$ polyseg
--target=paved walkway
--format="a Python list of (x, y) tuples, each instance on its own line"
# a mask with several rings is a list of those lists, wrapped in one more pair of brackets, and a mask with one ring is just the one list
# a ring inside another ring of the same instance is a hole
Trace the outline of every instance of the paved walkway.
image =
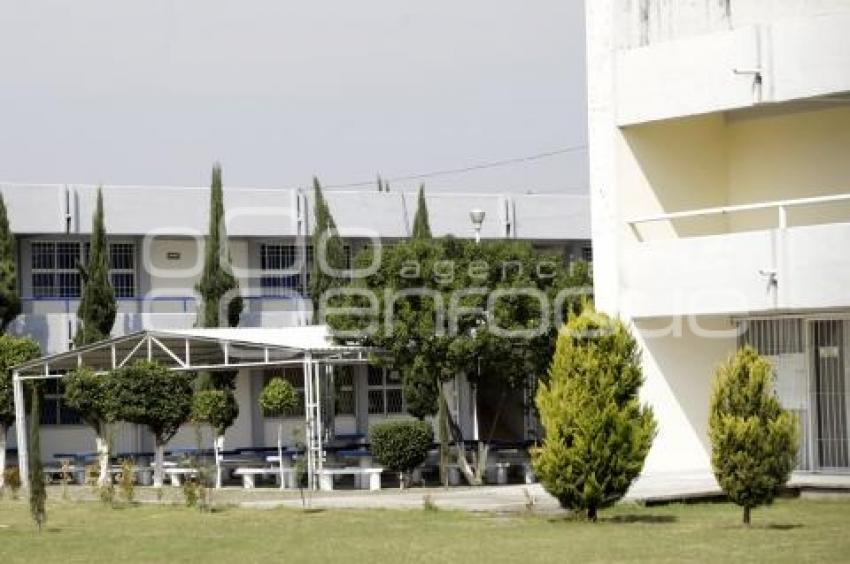
[[(384, 509), (422, 509), (426, 496), (439, 508), (471, 511), (504, 512), (526, 511), (532, 505), (535, 512), (560, 512), (557, 501), (538, 484), (525, 485), (437, 488), (416, 488), (405, 490), (382, 490), (378, 492), (344, 490), (316, 493), (312, 496), (311, 507), (327, 509), (335, 508)], [(658, 502), (719, 496), (722, 492), (712, 474), (704, 472), (681, 472), (644, 475), (637, 480), (626, 496), (626, 501)], [(850, 486), (850, 475), (844, 476), (808, 474), (795, 474), (788, 485), (795, 487), (849, 490)], [(301, 507), (301, 500), (294, 496), (286, 499), (245, 501), (239, 505), (256, 508)]]

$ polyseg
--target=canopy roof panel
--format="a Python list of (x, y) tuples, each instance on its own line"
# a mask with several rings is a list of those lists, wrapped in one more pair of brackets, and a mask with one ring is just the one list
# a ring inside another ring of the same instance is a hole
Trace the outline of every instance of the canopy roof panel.
[(99, 372), (115, 369), (138, 360), (155, 360), (174, 370), (230, 370), (244, 367), (275, 366), (301, 363), (306, 357), (325, 362), (365, 362), (371, 349), (359, 346), (334, 344), (329, 328), (325, 325), (279, 328), (222, 328), (179, 330), (147, 330), (109, 339), (73, 350), (46, 356), (13, 367), (23, 377), (55, 377), (81, 366), (86, 366)]

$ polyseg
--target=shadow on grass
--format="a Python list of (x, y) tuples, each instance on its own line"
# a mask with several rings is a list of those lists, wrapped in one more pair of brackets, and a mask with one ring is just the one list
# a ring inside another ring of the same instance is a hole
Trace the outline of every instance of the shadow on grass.
[(636, 514), (632, 515), (620, 515), (600, 518), (601, 522), (617, 523), (624, 524), (636, 523), (649, 524), (665, 524), (674, 523), (678, 521), (677, 517), (670, 515), (661, 515), (651, 514), (645, 515)]
[[(607, 517), (599, 517), (598, 523), (631, 524), (669, 524), (678, 522), (678, 518), (672, 515), (646, 514), (635, 514), (633, 515), (619, 515)], [(583, 515), (573, 514), (568, 514), (554, 517), (547, 518), (550, 523), (570, 522), (577, 523), (593, 523), (586, 519)]]
[(793, 523), (789, 524), (785, 523), (772, 523), (765, 526), (766, 529), (784, 531), (796, 529), (805, 527), (800, 523)]

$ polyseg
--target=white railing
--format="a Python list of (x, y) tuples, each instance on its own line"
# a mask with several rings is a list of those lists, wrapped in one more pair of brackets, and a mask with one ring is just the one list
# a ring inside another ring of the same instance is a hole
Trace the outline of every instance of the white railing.
[(779, 200), (768, 202), (715, 207), (667, 213), (633, 219), (626, 221), (641, 241), (642, 239), (637, 226), (642, 224), (681, 219), (725, 215), (751, 211), (768, 210), (773, 209), (777, 211), (777, 227), (783, 229), (788, 226), (787, 211), (791, 208), (840, 202), (850, 202), (850, 193), (794, 199)]

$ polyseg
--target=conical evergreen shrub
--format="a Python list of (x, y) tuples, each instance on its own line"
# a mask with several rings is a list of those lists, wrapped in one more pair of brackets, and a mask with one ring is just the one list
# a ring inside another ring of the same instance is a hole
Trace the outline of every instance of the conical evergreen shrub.
[(732, 501), (743, 508), (743, 523), (749, 524), (751, 510), (759, 505), (771, 503), (779, 488), (787, 481), (794, 466), (799, 440), (798, 421), (792, 413), (782, 408), (776, 395), (772, 365), (751, 347), (744, 347), (717, 369), (710, 409), (709, 432), (712, 448), (712, 465), (719, 484)]
[(649, 407), (640, 405), (638, 391), (643, 382), (639, 352), (636, 342), (622, 322), (588, 309), (580, 315), (572, 317), (560, 333), (547, 381), (540, 382), (536, 403), (546, 435), (542, 446), (532, 451), (534, 470), (544, 487), (564, 508), (585, 513), (588, 519), (595, 520), (599, 509), (610, 506), (623, 497), (632, 482), (639, 474), (656, 432), (655, 420)]

